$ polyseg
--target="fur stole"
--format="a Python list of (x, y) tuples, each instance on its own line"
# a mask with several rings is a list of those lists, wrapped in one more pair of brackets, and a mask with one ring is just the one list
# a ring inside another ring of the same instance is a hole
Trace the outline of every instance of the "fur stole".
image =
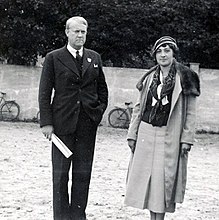
[(199, 96), (200, 94), (200, 82), (198, 74), (189, 68), (181, 64), (176, 62), (176, 67), (179, 72), (181, 80), (181, 84), (183, 92), (186, 95), (192, 95)]
[[(200, 82), (198, 74), (189, 68), (175, 61), (176, 63), (176, 71), (179, 72), (181, 81), (182, 91), (183, 89), (183, 94), (188, 95), (200, 96)], [(146, 72), (139, 81), (136, 86), (139, 91), (141, 91), (142, 90), (144, 81), (148, 75), (154, 71), (155, 71), (158, 66), (159, 65), (157, 65), (153, 67)]]

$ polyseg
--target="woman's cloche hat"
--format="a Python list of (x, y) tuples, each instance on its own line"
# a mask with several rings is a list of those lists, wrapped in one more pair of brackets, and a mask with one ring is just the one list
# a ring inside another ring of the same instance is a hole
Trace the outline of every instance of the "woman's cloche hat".
[(175, 48), (177, 51), (178, 47), (176, 43), (176, 40), (173, 38), (169, 36), (164, 36), (160, 38), (155, 42), (155, 43), (152, 49), (152, 55), (154, 58), (155, 53), (160, 46), (164, 44), (172, 44)]

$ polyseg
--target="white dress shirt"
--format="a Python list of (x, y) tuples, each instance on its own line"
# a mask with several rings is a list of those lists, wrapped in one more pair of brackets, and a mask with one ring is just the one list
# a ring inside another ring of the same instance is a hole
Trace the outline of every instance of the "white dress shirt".
[(80, 48), (80, 50), (77, 50), (70, 46), (70, 44), (68, 44), (67, 47), (68, 51), (74, 56), (75, 59), (76, 57), (76, 52), (79, 51), (79, 54), (82, 58), (83, 54), (83, 47)]

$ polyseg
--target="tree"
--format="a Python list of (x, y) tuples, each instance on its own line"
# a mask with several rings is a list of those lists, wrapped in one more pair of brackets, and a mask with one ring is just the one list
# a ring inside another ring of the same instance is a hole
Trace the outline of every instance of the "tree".
[(10, 1), (3, 1), (1, 4), (1, 22), (0, 26), (1, 32), (0, 37), (1, 41), (0, 48), (1, 55), (6, 56), (9, 63), (22, 64), (31, 64), (36, 62), (37, 56), (37, 52), (35, 48), (39, 48), (38, 47), (37, 39), (42, 35), (42, 27), (37, 24), (35, 18), (36, 13), (37, 15), (37, 8), (40, 3), (36, 1), (32, 0), (25, 2), (9, 0)]
[(219, 36), (219, 5), (218, 1), (212, 0), (139, 0), (132, 1), (128, 0), (95, 0), (91, 1), (81, 0), (31, 0), (27, 1), (21, 0), (2, 0), (0, 7), (0, 16), (1, 20), (0, 29), (0, 55), (8, 58), (9, 63), (32, 65), (37, 61), (37, 55), (44, 55), (49, 51), (64, 46), (66, 39), (64, 31), (66, 19), (75, 15), (80, 15), (86, 18), (89, 24), (89, 31), (86, 46), (99, 52), (105, 64), (109, 62), (115, 66), (145, 68), (149, 67), (153, 62), (150, 53), (151, 48), (156, 39), (163, 35), (170, 35), (177, 39), (181, 52), (179, 60), (183, 62), (200, 62), (202, 66), (219, 68), (219, 51), (218, 46)]
[(53, 1), (47, 0), (31, 0), (27, 1), (23, 0), (2, 0), (0, 6), (0, 16), (1, 20), (0, 29), (0, 38), (1, 42), (0, 47), (0, 55), (6, 57), (8, 61), (8, 63), (26, 65), (33, 65), (36, 63), (38, 55), (45, 55), (48, 51), (61, 46), (65, 41), (63, 34), (64, 30), (64, 25), (63, 21), (66, 20), (65, 12), (67, 11), (69, 1), (65, 1), (64, 4), (60, 1), (54, 0)]

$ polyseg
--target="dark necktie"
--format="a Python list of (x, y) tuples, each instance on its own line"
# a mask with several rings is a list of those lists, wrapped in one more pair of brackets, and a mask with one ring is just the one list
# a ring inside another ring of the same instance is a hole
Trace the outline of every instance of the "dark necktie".
[(80, 67), (81, 69), (82, 62), (82, 58), (79, 53), (79, 51), (76, 51), (76, 60)]
[(82, 74), (82, 58), (79, 53), (79, 51), (76, 51), (76, 60), (78, 68), (80, 75)]

